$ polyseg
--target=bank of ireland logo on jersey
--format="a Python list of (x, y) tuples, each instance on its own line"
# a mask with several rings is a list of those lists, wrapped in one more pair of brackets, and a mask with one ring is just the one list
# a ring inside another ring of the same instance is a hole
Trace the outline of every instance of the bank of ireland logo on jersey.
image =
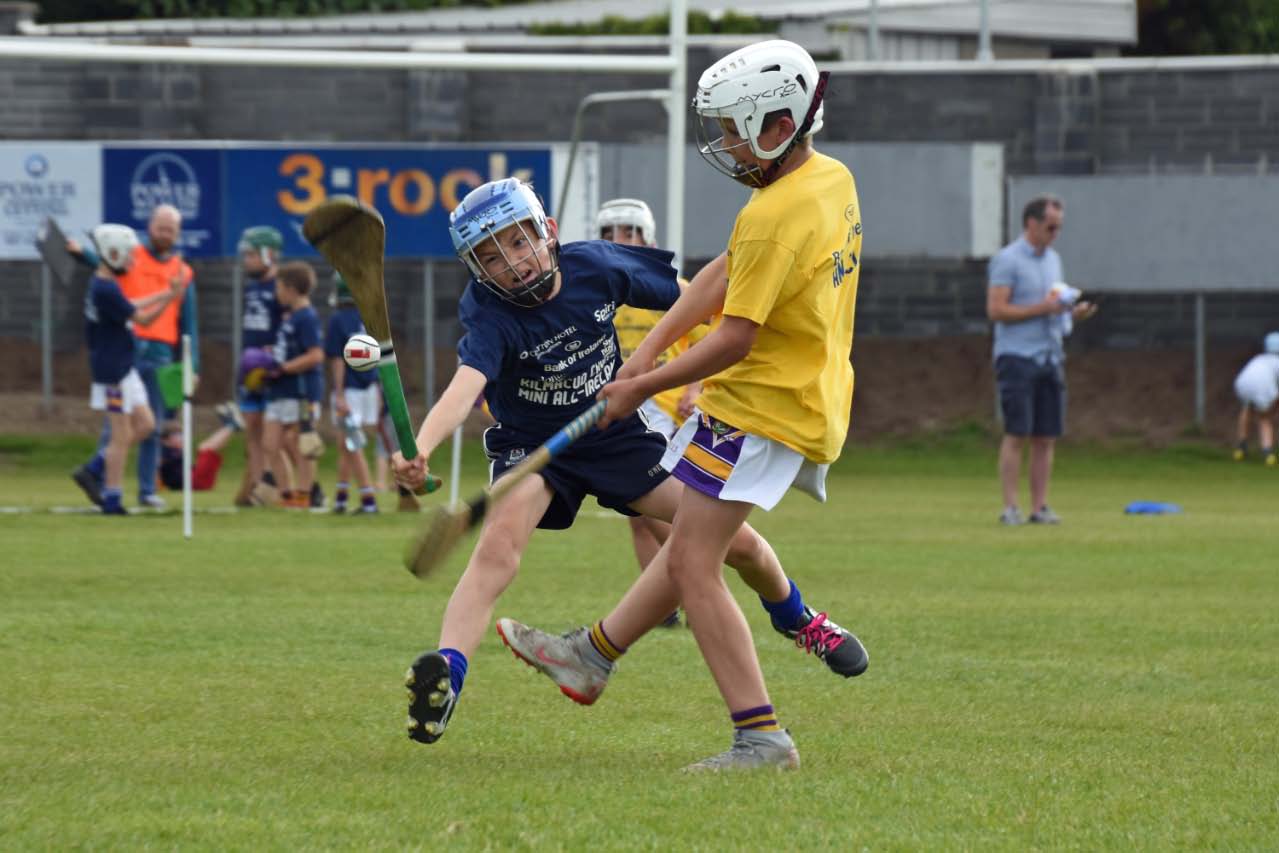
[(200, 211), (201, 189), (195, 170), (182, 156), (173, 152), (156, 152), (142, 159), (134, 169), (129, 186), (129, 196), (132, 207), (132, 217), (136, 220), (147, 221), (157, 205), (167, 204), (176, 207), (185, 221), (198, 219)]

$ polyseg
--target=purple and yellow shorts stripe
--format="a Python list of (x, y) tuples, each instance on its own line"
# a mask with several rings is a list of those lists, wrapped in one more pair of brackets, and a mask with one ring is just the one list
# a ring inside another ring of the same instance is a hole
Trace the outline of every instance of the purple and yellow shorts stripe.
[(672, 474), (683, 483), (711, 497), (719, 498), (724, 486), (738, 461), (747, 433), (703, 413), (699, 413), (697, 427), (682, 456), (672, 470)]
[(118, 385), (108, 385), (105, 390), (106, 400), (106, 411), (110, 413), (124, 413), (124, 394), (122, 388)]

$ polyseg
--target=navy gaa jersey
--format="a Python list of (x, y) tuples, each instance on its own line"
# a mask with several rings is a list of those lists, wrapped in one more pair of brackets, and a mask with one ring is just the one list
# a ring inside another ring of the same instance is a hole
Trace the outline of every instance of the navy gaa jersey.
[[(320, 346), (319, 320), (314, 308), (308, 305), (285, 316), (278, 330), (273, 349), (274, 358), (281, 365), (305, 353), (313, 347)], [(270, 382), (268, 393), (269, 399), (310, 399), (310, 389), (305, 374), (289, 374), (285, 373)]]
[(244, 284), (242, 331), (242, 347), (246, 349), (275, 345), (276, 335), (281, 322), (283, 311), (276, 299), (275, 279), (247, 277)]
[(115, 279), (95, 275), (91, 280), (84, 303), (86, 341), (88, 346), (92, 382), (117, 385), (134, 365), (134, 338), (129, 322), (136, 310), (132, 302), (127, 299)]
[[(329, 319), (324, 346), (326, 358), (342, 358), (345, 345), (352, 335), (367, 332), (357, 308), (351, 304), (338, 309)], [(364, 389), (375, 383), (378, 377), (377, 370), (356, 371), (345, 364), (344, 389)]]
[(530, 309), (507, 302), (474, 280), (468, 283), (458, 310), (465, 332), (459, 344), (460, 362), (482, 372), (488, 381), (484, 393), (491, 412), (503, 427), (529, 443), (539, 444), (593, 404), (597, 392), (613, 377), (622, 362), (612, 316), (620, 304), (666, 311), (680, 295), (670, 252), (593, 240), (563, 244), (560, 253), (561, 288), (552, 300)]

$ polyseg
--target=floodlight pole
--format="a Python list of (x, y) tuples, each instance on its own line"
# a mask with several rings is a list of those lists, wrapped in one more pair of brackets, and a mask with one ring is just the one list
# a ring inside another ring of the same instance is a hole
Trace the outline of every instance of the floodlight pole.
[(669, 77), (667, 183), (667, 211), (665, 231), (666, 237), (665, 248), (674, 254), (673, 262), (677, 271), (681, 269), (683, 260), (684, 212), (684, 152), (686, 136), (687, 18), (687, 0), (672, 0), (670, 14), (670, 57), (672, 64)]
[(243, 274), (242, 263), (237, 256), (233, 266), (232, 277), (231, 315), (231, 383), (232, 395), (236, 394), (238, 388), (239, 378), (238, 371), (242, 350), (243, 328)]
[(880, 33), (878, 11), (878, 0), (870, 0), (867, 33), (867, 60), (877, 62), (880, 58)]
[(665, 89), (600, 92), (585, 96), (580, 102), (575, 113), (573, 128), (568, 159), (557, 205), (552, 212), (557, 221), (564, 222), (564, 211), (574, 171), (581, 135), (583, 118), (587, 109), (595, 104), (643, 100), (653, 100), (664, 101), (669, 99), (670, 91)]
[(53, 345), (52, 314), (52, 295), (51, 274), (48, 264), (41, 262), (41, 288), (40, 293), (41, 315), (41, 353), (42, 399), (43, 414), (48, 415), (52, 410), (53, 377), (52, 356)]
[(1206, 418), (1206, 310), (1204, 292), (1197, 292), (1194, 297), (1195, 335), (1194, 394), (1194, 408), (1195, 425), (1200, 428), (1204, 426)]
[(989, 13), (989, 0), (979, 0), (979, 25), (977, 61), (990, 61), (994, 59), (992, 49)]
[(429, 258), (424, 261), (423, 295), (424, 304), (423, 311), (424, 387), (426, 409), (427, 413), (434, 406), (436, 381), (435, 346), (434, 328), (435, 324), (435, 282), (433, 261)]

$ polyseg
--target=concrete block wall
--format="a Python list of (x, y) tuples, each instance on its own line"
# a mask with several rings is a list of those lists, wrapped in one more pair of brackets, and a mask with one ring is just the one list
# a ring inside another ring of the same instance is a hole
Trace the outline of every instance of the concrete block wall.
[[(638, 74), (509, 74), (493, 72), (361, 71), (0, 61), (0, 138), (86, 140), (169, 139), (307, 140), (349, 142), (473, 141), (483, 140), (540, 141), (568, 139), (579, 99), (595, 91), (662, 87), (664, 77)], [(1141, 70), (1109, 65), (1096, 69), (1073, 63), (1013, 72), (835, 74), (830, 85), (823, 140), (846, 142), (982, 141), (1003, 144), (1007, 171), (1016, 175), (1098, 174), (1145, 172), (1279, 172), (1279, 67)], [(864, 335), (905, 336), (961, 335), (984, 331), (984, 260), (880, 261), (870, 255), (864, 268), (857, 330)], [(1190, 297), (1116, 296), (1086, 335), (1096, 345), (1142, 346), (1188, 341), (1194, 306)], [(0, 263), (0, 336), (30, 340), (39, 328), (38, 270), (32, 263)], [(585, 138), (606, 142), (651, 142), (664, 136), (666, 120), (660, 105), (645, 102), (599, 107), (586, 116)], [(1279, 295), (1217, 295), (1209, 298), (1209, 326), (1214, 338), (1252, 340), (1260, 326), (1279, 316)], [(199, 272), (205, 341), (229, 340), (229, 267), (202, 261)], [(405, 306), (410, 338), (420, 338), (421, 298), (413, 296), (421, 265), (403, 270), (392, 264), (392, 299)], [(54, 293), (59, 348), (77, 347), (80, 333), (79, 295)], [(437, 333), (443, 341), (454, 332), (453, 301), (441, 295)], [(706, 50), (692, 50), (689, 68), (698, 69), (713, 59)], [(443, 282), (457, 265), (439, 265)], [(689, 95), (698, 75), (689, 74)]]

